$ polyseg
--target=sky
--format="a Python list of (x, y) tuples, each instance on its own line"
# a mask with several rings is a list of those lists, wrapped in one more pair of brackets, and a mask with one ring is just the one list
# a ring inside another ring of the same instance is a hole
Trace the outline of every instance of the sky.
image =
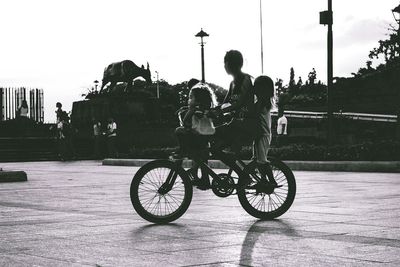
[[(55, 102), (62, 102), (65, 111), (71, 110), (72, 102), (82, 100), (81, 94), (87, 92), (86, 88), (93, 86), (94, 79), (101, 81), (104, 69), (109, 63), (130, 59), (140, 66), (149, 63), (154, 81), (155, 71), (159, 71), (159, 78), (173, 84), (188, 80), (193, 77), (201, 79), (201, 68), (199, 39), (194, 36), (202, 27), (210, 36), (205, 39), (205, 77), (207, 82), (211, 82), (227, 88), (231, 79), (224, 71), (223, 58), (227, 50), (235, 49), (241, 51), (244, 57), (244, 71), (255, 77), (261, 74), (260, 43), (259, 0), (112, 0), (1, 0), (0, 5), (0, 87), (20, 86), (44, 89), (46, 122), (55, 122)], [(264, 55), (264, 73), (274, 79), (281, 78), (288, 84), (290, 67), (294, 68), (297, 80), (300, 75), (304, 82), (312, 68), (316, 68), (318, 80), (326, 81), (326, 49), (327, 27), (319, 24), (319, 12), (327, 9), (327, 0), (290, 0), (274, 1), (262, 0)], [(378, 40), (385, 38), (389, 24), (394, 22), (391, 10), (399, 4), (399, 0), (333, 0), (334, 24), (334, 76), (350, 76), (366, 63), (369, 51), (377, 45)]]

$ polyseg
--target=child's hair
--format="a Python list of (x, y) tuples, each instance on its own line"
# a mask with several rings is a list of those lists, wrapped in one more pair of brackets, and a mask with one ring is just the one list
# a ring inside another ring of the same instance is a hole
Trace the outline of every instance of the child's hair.
[(27, 101), (26, 100), (22, 100), (21, 107), (26, 108), (28, 108)]
[(271, 78), (267, 76), (262, 75), (262, 76), (257, 77), (254, 82), (254, 91), (256, 95), (259, 100), (263, 99), (267, 100), (266, 105), (267, 105), (267, 109), (271, 109), (274, 104), (273, 100), (274, 98), (274, 84)]
[(217, 102), (215, 94), (208, 85), (200, 83), (198, 83), (191, 89), (189, 95), (193, 95), (195, 100), (195, 103), (199, 105), (203, 108), (208, 109), (217, 106), (218, 102)]
[(243, 57), (241, 53), (239, 51), (235, 50), (231, 50), (225, 53), (224, 62), (225, 63), (229, 66), (230, 69), (235, 70), (241, 69), (243, 65)]
[(193, 78), (189, 80), (187, 84), (189, 89), (190, 89), (200, 82), (198, 79)]

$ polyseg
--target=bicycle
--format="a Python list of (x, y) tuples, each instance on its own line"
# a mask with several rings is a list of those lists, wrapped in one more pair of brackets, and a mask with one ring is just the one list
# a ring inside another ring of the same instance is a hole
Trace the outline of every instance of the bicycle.
[[(202, 167), (212, 179), (211, 188), (214, 194), (219, 197), (227, 197), (233, 195), (237, 195), (240, 203), (247, 213), (257, 218), (265, 220), (277, 218), (286, 212), (294, 201), (296, 193), (296, 183), (294, 175), (288, 166), (280, 160), (270, 157), (270, 163), (276, 183), (270, 182), (267, 177), (263, 177), (257, 169), (257, 164), (253, 161), (246, 163), (238, 158), (235, 154), (226, 153), (222, 150), (211, 146), (209, 151), (213, 157), (223, 162), (229, 169), (228, 173), (217, 174), (204, 162), (194, 160), (198, 165)], [(187, 210), (191, 203), (193, 192), (192, 180), (190, 176), (190, 169), (186, 170), (182, 167), (183, 160), (154, 160), (141, 167), (132, 179), (130, 190), (131, 201), (135, 211), (144, 219), (155, 224), (163, 224), (171, 222), (182, 216)]]

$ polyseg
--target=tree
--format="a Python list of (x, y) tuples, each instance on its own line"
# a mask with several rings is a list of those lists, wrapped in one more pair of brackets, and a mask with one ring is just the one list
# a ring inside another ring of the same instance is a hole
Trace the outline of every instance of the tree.
[(277, 95), (279, 98), (280, 94), (284, 93), (283, 82), (283, 80), (279, 78), (277, 78), (275, 83)]
[[(385, 40), (380, 40), (379, 43), (378, 47), (374, 48), (371, 52), (370, 50), (369, 59), (379, 58), (380, 55), (383, 55), (385, 59), (385, 62), (388, 63), (395, 61), (399, 61), (400, 55), (400, 20), (395, 20), (395, 21), (397, 25), (395, 26), (389, 25), (389, 38)], [(398, 12), (400, 15), (400, 5), (394, 9), (393, 12)]]
[(301, 88), (303, 86), (303, 82), (301, 77), (300, 75), (297, 83), (297, 86), (300, 90), (300, 86)]
[(290, 72), (289, 88), (294, 88), (296, 83), (295, 82), (295, 73), (293, 67), (291, 67)]

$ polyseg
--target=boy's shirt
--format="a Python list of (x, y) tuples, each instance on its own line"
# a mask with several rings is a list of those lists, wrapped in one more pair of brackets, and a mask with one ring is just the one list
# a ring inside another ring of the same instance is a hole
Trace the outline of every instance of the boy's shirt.
[(108, 137), (113, 137), (117, 135), (116, 133), (117, 127), (116, 123), (114, 121), (113, 123), (109, 123), (108, 126), (108, 130), (109, 134)]
[[(284, 115), (278, 119), (277, 126), (277, 134), (280, 135), (287, 135), (287, 119)], [(283, 129), (283, 125), (285, 125), (284, 132)]]

